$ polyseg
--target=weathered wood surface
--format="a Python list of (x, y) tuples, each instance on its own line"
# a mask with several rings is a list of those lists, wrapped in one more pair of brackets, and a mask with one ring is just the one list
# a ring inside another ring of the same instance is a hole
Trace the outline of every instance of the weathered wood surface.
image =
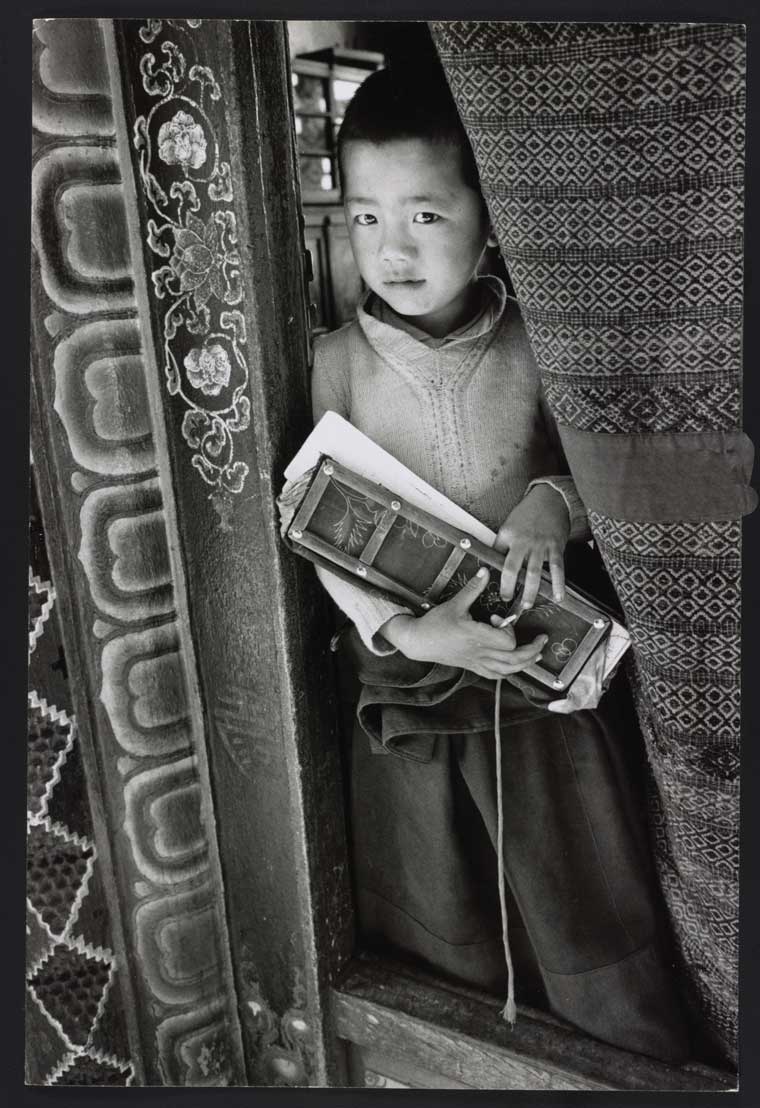
[(343, 1057), (325, 1017), (325, 1000), (332, 976), (351, 953), (352, 933), (327, 607), (311, 571), (281, 545), (274, 501), (284, 466), (310, 429), (308, 357), (299, 199), (289, 104), (290, 82), (284, 25), (279, 22), (151, 20), (117, 22), (114, 46), (124, 103), (117, 130), (129, 204), (129, 231), (144, 344), (151, 364), (149, 394), (162, 426), (161, 481), (172, 510), (193, 642), (211, 786), (205, 802), (212, 803), (225, 881), (227, 921), (250, 1084), (340, 1084)]
[(32, 441), (52, 570), (59, 592), (62, 630), (86, 773), (95, 840), (108, 902), (136, 1083), (215, 1085), (244, 1080), (242, 1041), (235, 1003), (219, 861), (207, 771), (202, 715), (193, 681), (192, 643), (182, 614), (183, 586), (178, 573), (171, 505), (160, 482), (160, 415), (149, 401), (149, 366), (141, 339), (127, 221), (127, 207), (116, 137), (119, 112), (110, 78), (101, 22), (60, 20), (37, 30), (33, 107), (34, 143), (32, 175)]
[(605, 1045), (548, 1016), (521, 1007), (513, 1030), (501, 1020), (499, 1000), (466, 988), (457, 987), (393, 963), (368, 958), (354, 961), (332, 995), (338, 1034), (362, 1048), (397, 1059), (405, 1065), (433, 1072), (466, 1086), (481, 1089), (724, 1091), (733, 1088), (731, 1076), (700, 1066), (674, 1067)]
[(361, 1048), (351, 1044), (351, 1083), (356, 1087), (389, 1088), (397, 1087), (423, 1089), (472, 1089), (473, 1087), (444, 1074), (428, 1070), (396, 1054), (389, 1054), (369, 1048)]

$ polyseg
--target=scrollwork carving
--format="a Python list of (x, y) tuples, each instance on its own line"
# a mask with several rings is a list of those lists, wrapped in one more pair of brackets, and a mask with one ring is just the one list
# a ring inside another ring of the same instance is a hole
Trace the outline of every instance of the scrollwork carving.
[(217, 892), (210, 884), (200, 888), (144, 901), (135, 910), (136, 949), (141, 970), (149, 984), (151, 992), (162, 1003), (173, 1006), (199, 1004), (215, 995), (222, 976), (223, 958), (220, 946), (221, 922), (218, 915)]
[(158, 886), (175, 885), (197, 878), (208, 870), (208, 845), (201, 818), (201, 790), (195, 757), (188, 757), (176, 762), (143, 770), (128, 781), (124, 789), (125, 805), (124, 828), (132, 844), (132, 856), (140, 873)]
[(134, 310), (133, 283), (130, 276), (130, 261), (123, 201), (114, 187), (120, 184), (120, 171), (116, 151), (105, 147), (80, 145), (56, 148), (38, 160), (32, 171), (32, 240), (39, 256), (41, 277), (46, 294), (56, 306), (75, 315), (104, 311)]
[(57, 345), (54, 356), (55, 388), (54, 407), (64, 425), (72, 455), (78, 464), (94, 472), (111, 475), (133, 475), (155, 467), (155, 454), (139, 332), (137, 320), (113, 319), (85, 323)]
[(106, 709), (115, 738), (122, 750), (136, 757), (164, 757), (190, 751), (193, 745), (192, 725), (188, 712), (185, 682), (177, 627), (173, 622), (150, 628), (146, 628), (111, 639), (104, 645), (101, 658), (102, 670), (101, 701)]
[(208, 1086), (224, 1086), (235, 1083), (234, 1063), (230, 1056), (229, 1030), (226, 1021), (226, 1004), (223, 997), (198, 1006), (190, 1012), (170, 1016), (159, 1024), (156, 1035), (161, 1069), (165, 1084), (197, 1087)]
[(250, 401), (246, 394), (249, 380), (244, 317), (236, 307), (243, 299), (240, 256), (229, 160), (223, 159), (214, 106), (221, 98), (221, 88), (212, 68), (195, 60), (192, 38), (179, 21), (166, 21), (172, 29), (186, 31), (181, 46), (166, 37), (156, 48), (164, 29), (162, 20), (150, 20), (139, 30), (142, 41), (155, 47), (141, 56), (140, 71), (144, 91), (155, 101), (148, 112), (136, 118), (132, 137), (139, 161), (139, 174), (147, 209), (147, 245), (154, 259), (151, 283), (160, 306), (165, 380), (169, 394), (181, 399), (186, 409), (182, 427), (183, 438), (192, 452), (191, 461), (203, 480), (214, 490), (209, 496), (215, 506), (242, 491), (250, 467), (236, 456), (235, 436), (250, 425)]
[(107, 67), (100, 28), (96, 19), (59, 19), (36, 20), (33, 40), (32, 119), (34, 128), (42, 133), (72, 137), (84, 135), (112, 136), (114, 132)]
[[(143, 1044), (156, 1039), (158, 1061), (145, 1054), (148, 1081), (165, 1078), (168, 1084), (216, 1085), (240, 1082), (243, 1070), (239, 1028), (232, 998), (219, 867), (213, 852), (214, 827), (199, 762), (203, 749), (202, 726), (187, 676), (186, 638), (178, 625), (164, 503), (158, 477), (151, 404), (139, 328), (122, 180), (130, 168), (119, 161), (103, 41), (119, 47), (105, 23), (62, 19), (38, 24), (34, 45), (33, 288), (37, 380), (44, 439), (61, 504), (61, 539), (79, 554), (83, 575), (67, 561), (61, 573), (82, 610), (79, 645), (87, 662), (82, 674), (98, 684), (82, 691), (97, 746), (114, 859), (124, 896), (121, 905)], [(191, 283), (183, 318), (172, 316), (182, 384), (208, 411), (208, 424), (190, 429), (199, 441), (194, 451), (227, 469), (227, 485), (209, 491), (229, 496), (228, 486), (245, 478), (217, 442), (247, 426), (245, 331), (237, 305), (241, 294), (229, 168), (220, 158), (214, 128), (200, 115), (220, 93), (212, 72), (195, 56), (187, 67), (178, 49), (157, 44), (152, 80), (182, 80), (189, 96), (157, 118), (155, 160), (161, 171), (152, 186), (157, 208), (149, 232), (152, 256), (176, 266), (175, 281)], [(151, 21), (144, 25), (153, 44), (169, 26), (189, 41), (199, 20)], [(122, 74), (142, 94), (142, 80), (125, 51)], [(179, 251), (173, 229), (181, 225), (190, 231)], [(205, 286), (197, 271), (209, 261), (201, 246), (212, 255)], [(202, 237), (197, 228), (177, 213), (190, 213), (203, 223)], [(44, 936), (32, 948), (44, 954)]]
[(149, 479), (141, 483), (94, 489), (85, 497), (80, 514), (82, 538), (78, 555), (87, 576), (92, 597), (101, 612), (124, 621), (142, 621), (152, 616), (167, 615), (173, 611), (174, 599), (165, 523), (158, 479)]

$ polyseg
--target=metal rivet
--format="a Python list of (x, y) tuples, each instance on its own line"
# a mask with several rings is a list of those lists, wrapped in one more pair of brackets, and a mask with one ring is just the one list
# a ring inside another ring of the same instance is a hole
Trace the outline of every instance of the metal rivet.
[(367, 575), (367, 569), (364, 565), (360, 565), (356, 567), (356, 573), (363, 577)]
[(291, 537), (298, 540), (302, 538), (302, 531), (295, 529), (290, 532)]
[(334, 466), (328, 462), (324, 464), (323, 469), (324, 473), (328, 475), (332, 475), (334, 471)]
[(420, 607), (424, 610), (428, 610), (431, 608), (431, 604), (427, 602), (422, 602)]
[(468, 549), (471, 547), (471, 543), (470, 539), (466, 538), (461, 538), (459, 545), (464, 549)]
[(597, 629), (601, 629), (605, 627), (606, 621), (602, 618), (596, 618), (593, 623), (593, 627)]
[(564, 688), (564, 682), (559, 679), (555, 679), (552, 683), (553, 687), (557, 689), (561, 689)]
[(392, 500), (390, 505), (393, 511), (399, 511), (401, 507), (400, 501), (396, 500)]

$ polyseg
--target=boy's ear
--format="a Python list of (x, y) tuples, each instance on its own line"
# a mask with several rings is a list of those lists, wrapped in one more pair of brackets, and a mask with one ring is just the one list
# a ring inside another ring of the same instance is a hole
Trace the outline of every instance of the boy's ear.
[(495, 248), (499, 246), (498, 241), (494, 231), (492, 225), (489, 225), (489, 232), (486, 244), (487, 247)]

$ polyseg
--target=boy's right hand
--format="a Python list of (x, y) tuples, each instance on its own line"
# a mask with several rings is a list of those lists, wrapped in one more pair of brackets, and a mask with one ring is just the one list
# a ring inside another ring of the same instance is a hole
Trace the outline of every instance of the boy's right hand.
[(497, 679), (520, 671), (537, 659), (549, 636), (539, 635), (531, 643), (518, 647), (511, 627), (498, 628), (473, 620), (468, 609), (488, 584), (488, 571), (481, 570), (451, 598), (420, 617), (402, 614), (392, 617), (379, 629), (384, 638), (412, 660), (433, 662), (466, 669), (488, 679)]

